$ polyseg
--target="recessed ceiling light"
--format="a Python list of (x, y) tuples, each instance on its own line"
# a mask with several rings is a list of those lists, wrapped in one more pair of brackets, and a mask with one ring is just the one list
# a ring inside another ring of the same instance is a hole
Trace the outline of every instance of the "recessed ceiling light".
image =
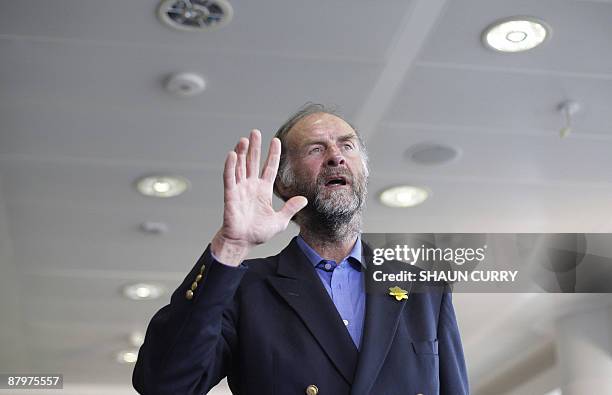
[(536, 47), (543, 43), (550, 34), (550, 27), (544, 22), (538, 19), (531, 17), (514, 17), (500, 20), (487, 27), (483, 33), (482, 37), (484, 44), (495, 50), (503, 52), (519, 52), (528, 50)]
[(138, 350), (123, 350), (119, 352), (118, 352), (116, 356), (117, 363), (118, 362), (124, 364), (131, 364), (136, 362), (138, 357)]
[(419, 143), (412, 146), (406, 151), (405, 156), (410, 160), (416, 163), (424, 165), (438, 165), (451, 162), (457, 159), (460, 155), (460, 150), (454, 147), (438, 143), (430, 142), (422, 142), (424, 143)]
[(162, 287), (157, 285), (144, 283), (138, 283), (125, 286), (123, 290), (123, 294), (128, 298), (134, 300), (149, 300), (158, 298), (163, 295), (164, 291)]
[(383, 191), (380, 195), (380, 199), (381, 203), (389, 207), (398, 208), (412, 207), (422, 203), (429, 197), (429, 193), (426, 189), (414, 186), (403, 185), (405, 186), (398, 186), (389, 188)]
[(226, 25), (232, 18), (233, 14), (233, 10), (229, 2), (225, 0), (162, 0), (157, 9), (158, 16), (163, 23), (175, 29), (186, 31), (202, 31), (215, 29)]
[(188, 180), (182, 177), (174, 176), (148, 176), (137, 180), (136, 185), (137, 190), (145, 196), (162, 197), (164, 198), (177, 196), (183, 193), (189, 188), (189, 184)]

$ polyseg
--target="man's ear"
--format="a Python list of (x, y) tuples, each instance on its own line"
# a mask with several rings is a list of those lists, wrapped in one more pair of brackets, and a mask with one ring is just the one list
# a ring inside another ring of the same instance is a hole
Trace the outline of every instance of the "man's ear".
[(287, 201), (288, 199), (289, 192), (289, 188), (285, 186), (279, 178), (276, 178), (274, 182), (274, 191), (278, 197), (282, 199), (283, 201)]

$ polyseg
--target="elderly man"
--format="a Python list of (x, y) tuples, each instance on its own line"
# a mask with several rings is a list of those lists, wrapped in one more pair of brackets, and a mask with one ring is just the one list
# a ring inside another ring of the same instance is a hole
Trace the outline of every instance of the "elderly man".
[[(233, 394), (323, 395), (468, 394), (466, 372), (459, 335), (449, 292), (419, 292), (401, 300), (383, 294), (367, 293), (364, 284), (365, 268), (368, 264), (368, 246), (361, 243), (360, 232), (368, 178), (367, 156), (363, 142), (350, 124), (322, 105), (310, 104), (293, 115), (279, 130), (271, 143), (263, 169), (260, 174), (261, 134), (255, 129), (227, 155), (223, 176), (224, 190), (224, 209), (222, 226), (187, 278), (172, 296), (171, 303), (158, 311), (151, 321), (133, 375), (133, 386), (142, 394), (205, 394), (226, 375)], [(262, 259), (244, 260), (253, 247), (266, 242), (286, 228), (292, 219), (300, 226), (300, 233), (278, 255)], [(281, 210), (276, 212), (272, 206), (273, 191), (286, 202)]]

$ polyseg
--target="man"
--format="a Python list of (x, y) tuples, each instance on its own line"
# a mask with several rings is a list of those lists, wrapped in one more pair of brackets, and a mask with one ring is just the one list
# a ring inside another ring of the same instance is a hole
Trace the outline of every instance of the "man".
[[(133, 386), (142, 394), (204, 394), (226, 375), (233, 394), (292, 394), (323, 395), (468, 394), (466, 371), (458, 332), (449, 292), (420, 292), (400, 301), (386, 294), (365, 293), (363, 268), (368, 266), (368, 246), (361, 244), (360, 231), (368, 176), (367, 157), (363, 143), (351, 125), (321, 105), (310, 104), (295, 114), (280, 128), (270, 145), (267, 158), (260, 175), (261, 133), (255, 129), (227, 155), (223, 176), (224, 188), (223, 224), (194, 268), (171, 298), (171, 303), (160, 310), (151, 320), (133, 375)], [(300, 226), (300, 233), (278, 256), (244, 261), (250, 250), (286, 229), (291, 218)], [(286, 202), (277, 212), (272, 206), (273, 191)]]

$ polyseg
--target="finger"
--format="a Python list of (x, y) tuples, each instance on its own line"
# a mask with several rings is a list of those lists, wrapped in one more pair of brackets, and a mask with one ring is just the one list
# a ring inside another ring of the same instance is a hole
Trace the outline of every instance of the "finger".
[(226, 157), (223, 175), (224, 189), (226, 190), (230, 190), (234, 188), (236, 183), (235, 172), (237, 157), (235, 151), (230, 151)]
[(273, 138), (270, 144), (268, 155), (263, 169), (262, 178), (271, 182), (274, 182), (278, 169), (280, 159), (281, 151), (281, 144), (279, 138)]
[(235, 149), (237, 156), (237, 163), (235, 167), (236, 181), (238, 183), (243, 180), (246, 176), (246, 154), (248, 147), (249, 143), (248, 139), (243, 137), (240, 140)]
[(260, 161), (261, 141), (261, 132), (256, 129), (251, 131), (249, 140), (250, 140), (247, 156), (246, 171), (246, 175), (248, 178), (253, 177), (259, 177), (259, 165)]
[(288, 200), (279, 212), (282, 216), (286, 222), (287, 225), (291, 219), (296, 214), (307, 205), (308, 201), (304, 196), (295, 196)]

